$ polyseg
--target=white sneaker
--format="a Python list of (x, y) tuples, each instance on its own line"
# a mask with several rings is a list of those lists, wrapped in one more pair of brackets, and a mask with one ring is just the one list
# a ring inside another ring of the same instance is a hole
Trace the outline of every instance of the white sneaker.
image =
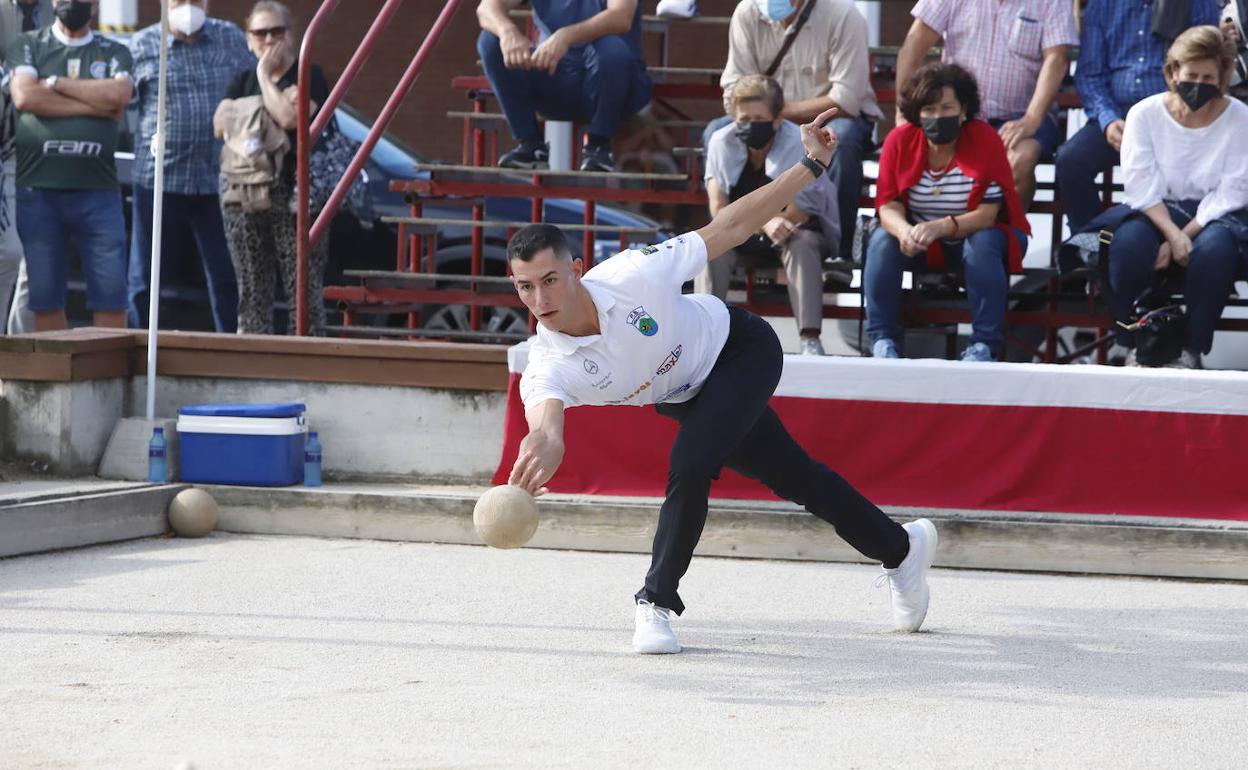
[(801, 344), (800, 355), (824, 356), (826, 354), (819, 337), (805, 337), (801, 339)]
[(696, 0), (660, 0), (656, 8), (656, 14), (665, 18), (680, 19), (688, 19), (697, 15), (697, 4)]
[(885, 569), (876, 584), (889, 583), (895, 630), (909, 632), (917, 631), (925, 619), (929, 602), (929, 589), (926, 578), (933, 561), (938, 542), (937, 530), (928, 519), (920, 519), (903, 525), (909, 536), (910, 547), (908, 555), (896, 569)]
[(633, 639), (634, 652), (645, 654), (666, 654), (679, 653), (681, 648), (671, 627), (671, 611), (644, 600), (638, 600), (636, 608), (635, 623), (635, 631)]
[(898, 359), (899, 355), (895, 342), (887, 337), (876, 340), (872, 347), (872, 357), (879, 358)]
[(964, 362), (994, 362), (995, 358), (990, 348), (985, 344), (981, 342), (976, 342), (967, 347), (961, 355), (960, 360)]

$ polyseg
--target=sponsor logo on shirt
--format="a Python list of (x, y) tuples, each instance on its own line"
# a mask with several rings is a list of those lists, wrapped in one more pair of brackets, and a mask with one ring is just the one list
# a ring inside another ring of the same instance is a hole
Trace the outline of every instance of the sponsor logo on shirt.
[(656, 400), (656, 403), (661, 403), (666, 401), (673, 397), (682, 393), (690, 389), (692, 384), (687, 383), (669, 391)]
[(683, 345), (678, 345), (667, 357), (656, 371), (654, 375), (659, 376), (666, 374), (674, 368), (678, 361), (683, 351)]
[(107, 72), (107, 63), (101, 60), (92, 63), (89, 69), (92, 79), (104, 79)]
[(81, 59), (74, 58), (67, 61), (67, 76), (72, 79), (78, 79), (81, 73)]
[[(582, 358), (583, 370), (592, 378), (597, 376), (601, 369), (599, 363), (589, 358)], [(595, 388), (599, 390), (605, 390), (613, 384), (612, 374), (609, 370), (606, 374), (592, 383)]]
[(653, 380), (649, 380), (639, 386), (631, 393), (619, 400), (611, 400), (605, 402), (608, 404), (615, 405), (627, 403), (639, 395), (650, 387)]
[(646, 255), (652, 255), (658, 251), (658, 247), (653, 245), (648, 245), (640, 248), (639, 250), (641, 254)]
[(659, 327), (657, 321), (647, 313), (643, 306), (637, 306), (627, 317), (627, 323), (635, 327), (644, 336), (650, 337), (657, 334)]
[(43, 149), (44, 156), (65, 156), (100, 157), (102, 153), (102, 144), (98, 142), (69, 140), (49, 140), (44, 142)]

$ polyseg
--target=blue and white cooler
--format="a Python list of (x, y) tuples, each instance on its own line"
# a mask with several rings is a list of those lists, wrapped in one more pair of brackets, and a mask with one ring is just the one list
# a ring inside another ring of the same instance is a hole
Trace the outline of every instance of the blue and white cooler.
[(235, 485), (286, 486), (301, 484), (303, 480), (305, 433), (305, 406), (301, 403), (274, 403), (270, 404), (210, 404), (185, 406), (180, 409), (177, 425), (181, 455), (181, 481), (188, 482)]

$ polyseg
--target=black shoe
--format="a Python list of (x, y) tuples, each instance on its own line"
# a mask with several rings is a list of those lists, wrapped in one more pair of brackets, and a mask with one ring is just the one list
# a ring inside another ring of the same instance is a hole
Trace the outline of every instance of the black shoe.
[(543, 143), (534, 144), (522, 143), (500, 157), (497, 165), (502, 168), (527, 169), (547, 169), (549, 165), (549, 150), (547, 145)]
[(591, 172), (613, 172), (615, 168), (613, 156), (609, 148), (604, 146), (587, 145), (583, 148), (580, 166), (580, 171)]

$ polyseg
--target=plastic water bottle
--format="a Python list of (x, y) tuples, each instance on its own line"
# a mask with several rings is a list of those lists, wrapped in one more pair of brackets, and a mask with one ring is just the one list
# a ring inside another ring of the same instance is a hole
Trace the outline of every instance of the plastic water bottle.
[(166, 483), (168, 479), (167, 454), (167, 443), (162, 427), (155, 427), (149, 445), (149, 457), (148, 480), (155, 483)]
[(305, 444), (304, 473), (304, 486), (319, 487), (322, 483), (322, 449), (318, 439), (316, 431), (309, 431), (307, 440)]

